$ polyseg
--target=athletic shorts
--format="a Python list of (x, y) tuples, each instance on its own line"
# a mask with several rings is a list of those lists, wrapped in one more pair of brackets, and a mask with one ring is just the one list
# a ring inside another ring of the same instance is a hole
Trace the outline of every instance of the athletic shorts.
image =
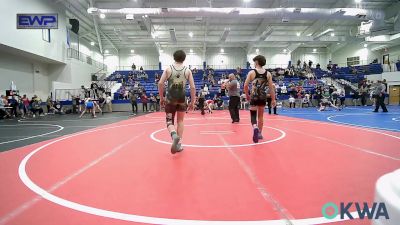
[(330, 106), (330, 102), (324, 102), (323, 101), (322, 106)]
[(86, 106), (87, 109), (93, 109), (94, 105), (92, 102), (88, 102)]
[(187, 109), (187, 104), (185, 103), (178, 103), (168, 102), (168, 100), (165, 106), (165, 112), (168, 113), (174, 113), (178, 111), (179, 112), (185, 112)]
[(265, 108), (266, 104), (266, 99), (262, 100), (264, 99), (251, 99), (250, 102), (250, 106), (264, 106)]

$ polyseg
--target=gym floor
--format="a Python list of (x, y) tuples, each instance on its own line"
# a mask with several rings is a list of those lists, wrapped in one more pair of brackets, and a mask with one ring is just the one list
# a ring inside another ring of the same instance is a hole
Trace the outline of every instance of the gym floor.
[(32, 225), (61, 224), (170, 224), (174, 225), (193, 224), (326, 224), (371, 224), (366, 220), (328, 220), (321, 215), (321, 207), (328, 202), (373, 202), (376, 181), (379, 177), (400, 167), (400, 107), (389, 107), (389, 113), (372, 113), (371, 107), (349, 107), (340, 112), (334, 111), (317, 112), (315, 108), (287, 109), (278, 110), (279, 115), (265, 115), (264, 141), (257, 144), (252, 143), (248, 111), (241, 111), (241, 123), (232, 125), (228, 111), (218, 111), (202, 116), (197, 112), (186, 114), (183, 152), (175, 155), (170, 154), (170, 138), (165, 127), (165, 114), (155, 113), (132, 117), (125, 113), (106, 114), (95, 119), (87, 118), (79, 120), (76, 116), (54, 116), (25, 120), (0, 122), (0, 176), (3, 183), (0, 193), (0, 224), (28, 224)]

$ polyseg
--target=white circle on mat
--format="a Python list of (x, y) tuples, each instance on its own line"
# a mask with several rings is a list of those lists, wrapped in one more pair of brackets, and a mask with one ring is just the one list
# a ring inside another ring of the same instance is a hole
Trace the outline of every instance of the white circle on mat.
[[(49, 146), (63, 140), (84, 134), (94, 132), (122, 127), (131, 126), (142, 124), (160, 123), (157, 120), (152, 122), (146, 122), (122, 125), (115, 126), (85, 131), (70, 135), (65, 136), (47, 143), (35, 149), (27, 155), (24, 158), (21, 162), (18, 169), (19, 176), (23, 183), (31, 190), (45, 199), (56, 204), (81, 212), (93, 215), (109, 218), (126, 221), (149, 224), (188, 225), (186, 224), (197, 225), (286, 225), (288, 221), (284, 219), (266, 220), (242, 221), (216, 220), (203, 220), (175, 219), (137, 215), (107, 210), (86, 205), (64, 199), (53, 194), (40, 187), (30, 179), (26, 172), (26, 166), (30, 158), (35, 154)], [(348, 217), (342, 220), (339, 217), (332, 220), (321, 217), (313, 217), (315, 218), (294, 219), (289, 221), (295, 224), (309, 225), (314, 224), (321, 224), (337, 222), (342, 222), (346, 220), (349, 220)], [(356, 212), (351, 213), (354, 218), (358, 218)], [(309, 121), (298, 121), (301, 122), (313, 122)], [(286, 121), (296, 121), (294, 120), (283, 120)], [(278, 121), (282, 119), (274, 119)], [(320, 122), (318, 123), (325, 124)]]
[[(285, 132), (279, 129), (267, 126), (264, 126), (264, 128), (269, 128), (277, 131), (281, 134), (279, 137), (261, 142), (257, 143), (242, 144), (230, 145), (222, 145), (224, 144), (218, 145), (201, 145), (183, 144), (182, 146), (186, 147), (205, 148), (227, 148), (244, 147), (260, 145), (270, 143), (281, 140), (282, 139), (286, 136)], [(155, 131), (150, 135), (151, 139), (159, 143), (170, 145), (171, 145), (171, 142), (164, 141), (159, 139), (155, 137), (156, 134), (167, 129), (168, 128), (164, 128)], [(227, 125), (231, 123), (213, 123), (211, 124), (197, 124), (185, 125), (185, 127), (194, 126), (216, 125)], [(247, 124), (236, 124), (238, 125), (250, 126)]]

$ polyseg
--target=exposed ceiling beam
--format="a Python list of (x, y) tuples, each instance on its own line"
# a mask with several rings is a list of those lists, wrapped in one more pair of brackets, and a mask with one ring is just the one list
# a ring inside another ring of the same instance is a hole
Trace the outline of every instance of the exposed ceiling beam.
[(93, 34), (93, 30), (92, 30), (90, 31), (89, 31), (85, 33), (79, 35), (79, 38), (83, 38), (92, 34)]
[[(302, 35), (309, 36), (313, 36), (313, 35), (327, 24), (328, 24), (329, 20), (327, 19), (319, 19), (321, 20), (316, 20), (313, 24), (304, 31), (303, 30)], [(343, 7), (344, 5), (346, 6), (349, 4), (342, 0), (338, 0), (330, 6), (332, 7), (330, 8), (337, 8), (341, 6)], [(334, 13), (337, 14), (341, 14), (338, 12)]]
[(209, 18), (205, 18), (205, 25), (204, 32), (203, 47), (203, 59), (205, 62), (206, 56), (206, 51), (207, 45), (206, 41), (207, 41), (208, 30), (210, 23)]
[[(74, 15), (82, 22), (86, 24), (92, 29), (94, 28), (94, 27), (90, 19), (90, 18), (85, 9), (83, 13), (82, 10), (82, 8), (86, 8), (78, 1), (71, 1), (73, 2), (67, 1), (62, 1), (61, 3), (67, 8), (70, 13)], [(98, 30), (101, 35), (108, 41), (110, 42), (114, 49), (118, 52), (119, 50), (106, 34), (103, 34), (105, 33), (101, 31), (100, 27), (98, 27)], [(80, 4), (80, 7), (76, 7), (73, 3), (78, 4)], [(89, 5), (89, 4), (86, 0), (85, 2)]]
[(299, 47), (301, 46), (301, 43), (294, 43), (290, 44), (287, 48), (288, 51), (289, 49), (289, 52), (293, 52), (294, 51)]
[(230, 28), (225, 28), (223, 34), (221, 35), (220, 42), (225, 42), (230, 32)]
[(154, 44), (158, 50), (161, 50), (161, 46), (157, 41), (158, 38), (160, 38), (156, 36), (154, 26), (153, 26), (150, 18), (148, 16), (147, 18), (143, 18), (143, 22), (145, 26), (148, 33), (148, 35), (152, 37), (152, 39), (146, 39), (148, 40)]
[(119, 50), (111, 40), (109, 36), (99, 29), (99, 33), (105, 38), (116, 51), (119, 52)]
[[(100, 53), (103, 54), (103, 48), (101, 39), (100, 35), (97, 21), (94, 15), (92, 15), (93, 22), (95, 29), (97, 39), (99, 47)], [(94, 1), (96, 0), (90, 0), (90, 7), (94, 7)]]
[(247, 55), (250, 55), (251, 54), (254, 47), (254, 43), (249, 43), (246, 48)]
[(265, 31), (266, 27), (270, 25), (268, 20), (267, 19), (263, 19), (259, 25), (254, 33), (254, 36), (259, 36)]
[(274, 0), (271, 4), (269, 8), (277, 8), (281, 6), (281, 4), (280, 0)]
[(169, 29), (170, 37), (172, 42), (175, 44), (177, 43), (177, 39), (175, 29)]
[(385, 19), (389, 19), (396, 16), (400, 10), (400, 2), (395, 2), (397, 3), (394, 3), (385, 10)]

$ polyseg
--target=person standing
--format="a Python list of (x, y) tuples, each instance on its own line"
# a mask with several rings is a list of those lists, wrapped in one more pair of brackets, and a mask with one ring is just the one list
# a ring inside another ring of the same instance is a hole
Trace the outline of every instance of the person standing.
[(160, 97), (158, 93), (156, 96), (156, 111), (160, 111), (160, 106), (159, 108), (160, 104)]
[(229, 81), (227, 85), (228, 92), (229, 98), (229, 110), (232, 121), (232, 123), (239, 122), (240, 120), (239, 110), (240, 98), (240, 85), (238, 81), (237, 80), (235, 75), (231, 73), (229, 76)]
[[(267, 93), (267, 99), (268, 111), (271, 116), (272, 110), (273, 108), (274, 115), (278, 115), (277, 112), (277, 108), (276, 104), (275, 107), (272, 107), (272, 98), (270, 93)], [(273, 85), (273, 89), (271, 91), (275, 92), (276, 94), (276, 89), (275, 85)], [(275, 98), (277, 97), (275, 93)]]
[(148, 108), (150, 108), (150, 112), (155, 112), (156, 110), (156, 99), (155, 97), (151, 92), (150, 96), (150, 100), (149, 98), (150, 103), (150, 107)]
[(205, 115), (204, 106), (205, 101), (205, 97), (204, 92), (200, 91), (198, 95), (198, 98), (199, 108), (201, 112), (201, 115)]
[(24, 111), (24, 115), (27, 116), (28, 113), (29, 115), (29, 107), (30, 103), (29, 98), (28, 99), (25, 93), (22, 98), (22, 101), (24, 106), (23, 111)]
[(91, 98), (87, 98), (85, 101), (85, 109), (84, 109), (79, 117), (79, 118), (83, 118), (82, 117), (86, 112), (87, 110), (89, 114), (90, 113), (91, 113), (93, 118), (96, 118), (95, 111), (95, 105), (92, 99)]
[(290, 95), (289, 100), (288, 98), (289, 102), (289, 106), (291, 109), (293, 104), (293, 108), (296, 108), (296, 101), (294, 97), (292, 96), (294, 95)]
[(225, 79), (222, 78), (220, 81), (221, 85), (220, 90), (220, 95), (222, 96), (226, 96), (226, 84)]
[(108, 110), (108, 112), (112, 113), (112, 99), (110, 95), (108, 94), (106, 98), (106, 103)]
[(53, 105), (52, 103), (52, 100), (50, 96), (49, 95), (46, 101), (47, 113), (51, 112), (50, 111), (50, 107), (51, 109)]
[(340, 100), (340, 107), (343, 109), (345, 106), (345, 102), (346, 98), (345, 91), (343, 88), (340, 92), (339, 96)]
[(137, 99), (138, 99), (137, 95), (131, 92), (129, 96), (130, 101), (132, 106), (132, 111), (133, 115), (137, 115), (138, 111)]
[[(248, 100), (250, 101), (250, 108), (251, 122), (253, 130), (253, 142), (258, 143), (259, 139), (263, 139), (262, 132), (264, 121), (263, 117), (266, 104), (267, 93), (271, 90), (270, 94), (272, 99), (271, 103), (271, 107), (276, 107), (276, 98), (275, 93), (276, 92), (272, 91), (274, 85), (272, 80), (272, 76), (270, 72), (263, 68), (266, 64), (266, 60), (264, 56), (258, 55), (252, 59), (255, 64), (255, 69), (250, 71), (247, 76), (244, 86), (244, 91)], [(252, 88), (249, 94), (249, 86), (250, 82), (252, 84)]]
[(368, 89), (366, 84), (362, 84), (359, 89), (359, 93), (361, 98), (361, 104), (362, 106), (366, 106), (367, 101)]
[(383, 112), (388, 112), (387, 108), (386, 107), (384, 102), (386, 93), (386, 87), (384, 83), (382, 81), (378, 80), (378, 84), (376, 85), (374, 93), (375, 95), (375, 104), (376, 106), (374, 111), (372, 112), (378, 112), (380, 106), (381, 107), (382, 107)]
[[(164, 70), (164, 71), (158, 85), (160, 96), (160, 105), (165, 107), (166, 117), (166, 125), (172, 139), (171, 152), (173, 154), (183, 151), (183, 148), (181, 142), (183, 137), (184, 125), (184, 118), (187, 106), (186, 103), (186, 83), (189, 82), (191, 98), (192, 100), (188, 110), (194, 108), (196, 89), (192, 73), (186, 66), (182, 65), (186, 58), (186, 52), (179, 50), (173, 53), (173, 57), (175, 62)], [(164, 83), (168, 81), (167, 87), (166, 100), (164, 98)], [(177, 125), (176, 127), (174, 121), (175, 119), (175, 113), (177, 116)]]
[(241, 98), (241, 110), (245, 110), (247, 106), (247, 101), (245, 92), (244, 94), (243, 92), (240, 98)]
[(143, 93), (141, 97), (142, 106), (142, 110), (143, 112), (147, 112), (148, 110), (148, 106), (147, 108), (148, 104), (148, 98), (146, 94), (147, 93)]

